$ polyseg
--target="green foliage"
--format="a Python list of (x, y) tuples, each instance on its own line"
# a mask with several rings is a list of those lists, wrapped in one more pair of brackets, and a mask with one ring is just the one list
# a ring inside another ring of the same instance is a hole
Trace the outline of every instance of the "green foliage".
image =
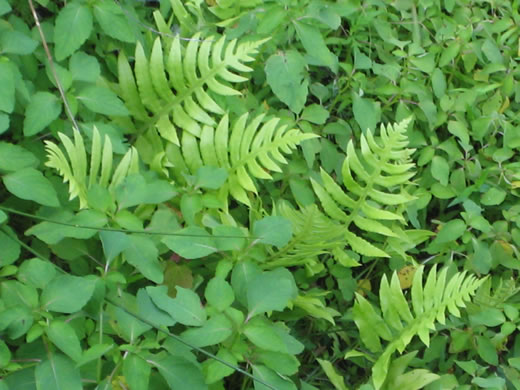
[[(374, 310), (369, 302), (362, 296), (358, 294), (353, 310), (354, 319), (360, 331), (360, 335), (363, 342), (372, 352), (382, 352), (380, 356), (374, 365), (372, 375), (375, 388), (379, 390), (385, 380), (391, 356), (396, 350), (402, 352), (416, 334), (427, 347), (430, 343), (429, 331), (435, 329), (434, 325), (435, 321), (445, 324), (446, 311), (455, 316), (461, 316), (458, 307), (463, 307), (484, 281), (471, 276), (467, 277), (465, 272), (457, 273), (447, 280), (447, 267), (437, 273), (435, 266), (431, 270), (423, 287), (422, 280), (423, 268), (419, 267), (415, 272), (411, 288), (411, 299), (414, 315), (410, 310), (404, 296), (396, 273), (394, 273), (390, 282), (383, 276), (379, 293), (382, 317)], [(382, 351), (381, 339), (390, 342)]]
[(278, 389), (419, 389), (520, 388), (518, 262), (520, 237), (518, 196), (519, 56), (519, 1), (355, 1), (297, 0), (142, 1), (71, 0), (66, 2), (0, 0), (0, 173), (3, 183), (0, 223), (0, 389)]

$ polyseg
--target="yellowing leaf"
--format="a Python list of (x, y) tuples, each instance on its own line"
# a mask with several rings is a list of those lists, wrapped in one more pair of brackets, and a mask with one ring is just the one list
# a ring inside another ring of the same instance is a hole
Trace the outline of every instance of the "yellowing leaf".
[(357, 288), (356, 292), (361, 295), (364, 296), (366, 296), (366, 292), (369, 291), (367, 292), (371, 291), (371, 284), (370, 280), (366, 279), (359, 279), (357, 283)]
[(411, 287), (416, 269), (416, 267), (412, 266), (405, 266), (397, 273), (401, 288), (403, 290)]

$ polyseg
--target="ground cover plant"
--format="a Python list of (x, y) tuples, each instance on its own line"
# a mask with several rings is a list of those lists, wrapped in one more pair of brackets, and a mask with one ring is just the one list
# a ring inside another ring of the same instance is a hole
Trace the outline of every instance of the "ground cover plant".
[(517, 285), (520, 237), (519, 177), (520, 23), (519, 1), (437, 0), (242, 1), (0, 0), (0, 230), (0, 389), (190, 389), (365, 390), (520, 389), (519, 289)]

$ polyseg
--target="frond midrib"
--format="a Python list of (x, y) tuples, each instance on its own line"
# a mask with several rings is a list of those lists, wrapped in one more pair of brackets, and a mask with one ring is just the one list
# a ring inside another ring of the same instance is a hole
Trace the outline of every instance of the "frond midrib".
[[(196, 90), (203, 88), (207, 81), (215, 77), (223, 68), (225, 69), (229, 66), (228, 61), (225, 60), (210, 70), (206, 77), (197, 78), (197, 82), (179, 93), (174, 95), (175, 97), (172, 101), (168, 102), (164, 101), (157, 93), (157, 97), (162, 101), (165, 102), (165, 106), (161, 108), (158, 112), (144, 122), (142, 126), (138, 130), (138, 134), (143, 132), (151, 127), (155, 126), (159, 119), (163, 116), (171, 113), (174, 107), (181, 104), (187, 98), (194, 95)], [(172, 89), (172, 88), (169, 84), (169, 88)], [(197, 52), (198, 57), (199, 52)]]
[[(390, 160), (388, 152), (392, 150), (394, 142), (389, 142), (384, 146), (383, 151), (384, 160), (381, 160), (381, 163), (376, 166), (370, 175), (368, 181), (367, 179), (366, 184), (363, 188), (363, 193), (355, 202), (355, 208), (353, 208), (347, 217), (345, 221), (345, 225), (348, 230), (353, 220), (356, 216), (360, 215), (361, 205), (365, 202), (369, 192), (373, 189), (374, 185), (374, 180), (381, 175), (382, 169), (379, 167), (382, 166)], [(392, 132), (392, 136), (394, 136), (396, 132)]]

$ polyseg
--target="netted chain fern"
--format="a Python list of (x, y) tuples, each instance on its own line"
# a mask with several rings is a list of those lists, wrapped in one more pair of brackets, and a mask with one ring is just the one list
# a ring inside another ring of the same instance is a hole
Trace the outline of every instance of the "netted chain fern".
[(46, 140), (45, 144), (48, 160), (45, 165), (57, 170), (65, 183), (69, 183), (70, 201), (78, 197), (82, 209), (88, 207), (87, 194), (89, 189), (94, 185), (98, 185), (112, 192), (129, 174), (138, 173), (138, 154), (135, 148), (131, 147), (123, 157), (112, 174), (113, 154), (110, 138), (106, 135), (102, 146), (100, 134), (95, 126), (93, 130), (90, 164), (88, 169), (87, 156), (82, 135), (75, 129), (73, 134), (74, 142), (66, 134), (58, 133), (59, 138), (64, 146), (66, 154), (53, 142)]
[(346, 267), (351, 267), (360, 265), (342, 249), (345, 245), (344, 238), (346, 227), (332, 220), (322, 213), (315, 204), (297, 210), (291, 207), (288, 202), (283, 201), (278, 203), (276, 209), (278, 214), (288, 219), (291, 223), (294, 235), (287, 245), (269, 256), (269, 260), (263, 264), (263, 269), (269, 269), (279, 267), (304, 266), (309, 274), (315, 274), (324, 269), (323, 262), (319, 260), (320, 255), (332, 255), (338, 263)]
[(356, 151), (352, 140), (347, 144), (346, 158), (342, 166), (342, 181), (348, 192), (344, 191), (329, 174), (322, 169), (321, 174), (322, 183), (310, 180), (325, 212), (333, 219), (341, 222), (347, 229), (344, 236), (349, 246), (358, 254), (375, 257), (390, 257), (387, 253), (358, 234), (354, 233), (351, 228), (352, 223), (364, 234), (375, 233), (384, 237), (403, 237), (406, 241), (406, 234), (399, 225), (405, 222), (402, 212), (402, 205), (416, 198), (406, 192), (403, 185), (408, 183), (414, 172), (411, 171), (415, 166), (410, 157), (415, 150), (407, 148), (408, 140), (405, 131), (411, 119), (407, 119), (393, 126), (381, 126), (380, 136), (377, 140), (370, 130), (360, 136), (361, 151)]
[[(415, 272), (411, 288), (411, 310), (402, 289), (396, 272), (394, 272), (389, 283), (385, 275), (381, 281), (379, 293), (380, 303), (380, 311), (375, 309), (373, 305), (361, 295), (356, 293), (356, 300), (353, 310), (354, 320), (360, 332), (361, 340), (370, 351), (380, 354), (372, 370), (372, 379), (376, 390), (381, 388), (385, 380), (392, 354), (396, 351), (402, 353), (413, 337), (417, 335), (425, 345), (429, 345), (430, 331), (435, 331), (435, 321), (445, 325), (446, 311), (457, 317), (461, 316), (458, 308), (463, 308), (486, 279), (479, 279), (465, 272), (456, 272), (448, 281), (447, 274), (447, 267), (438, 272), (435, 266), (431, 268), (423, 287), (423, 275), (424, 267), (420, 265)], [(383, 340), (389, 342), (383, 350), (382, 344)]]
[(180, 148), (170, 147), (168, 155), (174, 166), (186, 166), (190, 173), (195, 173), (202, 165), (225, 168), (228, 172), (228, 180), (221, 190), (221, 199), (226, 202), (229, 194), (244, 204), (250, 205), (247, 191), (258, 193), (253, 178), (269, 180), (273, 178), (269, 172), (282, 172), (280, 165), (288, 163), (283, 154), (291, 154), (298, 144), (307, 139), (318, 137), (314, 134), (305, 133), (293, 128), (279, 124), (280, 118), (272, 118), (264, 122), (265, 115), (261, 114), (249, 120), (249, 114), (245, 113), (230, 125), (228, 115), (224, 115), (216, 128), (209, 126), (204, 126), (201, 132), (199, 140), (188, 132), (183, 133)]
[[(118, 59), (118, 67), (120, 92), (131, 114), (138, 123), (138, 129), (147, 130), (156, 128), (164, 139), (179, 145), (179, 140), (176, 128), (180, 128), (196, 137), (200, 137), (203, 125), (216, 126), (214, 115), (221, 116), (226, 112), (210, 94), (225, 96), (242, 94), (225, 83), (239, 83), (249, 80), (236, 72), (251, 72), (253, 69), (244, 64), (253, 61), (258, 48), (266, 40), (242, 43), (233, 40), (227, 43), (225, 38), (201, 38), (200, 34), (195, 34), (184, 49), (178, 36), (165, 43), (159, 36), (154, 42), (149, 59), (146, 55), (143, 46), (138, 42), (135, 52), (135, 62), (133, 71), (122, 50)], [(168, 52), (165, 58), (163, 48), (167, 48)]]

